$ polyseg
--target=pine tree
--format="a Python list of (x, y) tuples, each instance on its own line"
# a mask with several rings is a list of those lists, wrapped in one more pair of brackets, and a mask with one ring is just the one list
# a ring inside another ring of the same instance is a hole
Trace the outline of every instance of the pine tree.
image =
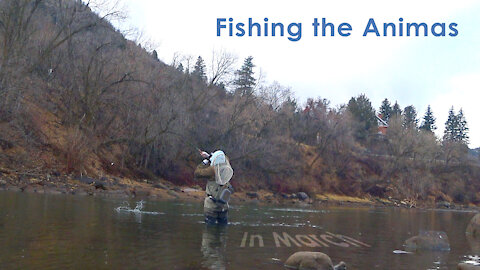
[(443, 137), (445, 141), (449, 141), (452, 142), (456, 141), (457, 136), (458, 124), (458, 120), (456, 114), (455, 116), (453, 105), (449, 111), (449, 113), (448, 118), (445, 124), (444, 137)]
[(396, 101), (392, 109), (391, 116), (389, 117), (397, 116), (401, 116), (402, 112), (402, 109), (401, 109), (399, 104)]
[(205, 82), (207, 81), (206, 72), (206, 66), (202, 57), (200, 56), (199, 55), (195, 64), (194, 69), (192, 73), (192, 76), (194, 76)]
[(467, 133), (469, 128), (467, 126), (467, 122), (463, 114), (463, 110), (461, 108), (457, 116), (458, 127), (457, 138), (456, 140), (463, 143), (468, 144), (469, 137)]
[(253, 58), (254, 57), (250, 56), (244, 60), (244, 63), (241, 68), (235, 72), (236, 78), (234, 82), (234, 83), (237, 87), (236, 92), (241, 94), (242, 95), (248, 95), (252, 94), (256, 83), (256, 81), (252, 74), (254, 74), (253, 69), (255, 66), (253, 63)]
[(152, 55), (153, 59), (157, 61), (159, 61), (158, 54), (156, 50), (153, 50)]
[(457, 142), (467, 145), (469, 140), (467, 122), (463, 113), (462, 108), (456, 116), (453, 107), (449, 110), (449, 115), (447, 120), (445, 124), (444, 139), (446, 141), (453, 142)]
[(363, 94), (362, 94), (356, 98), (354, 97), (351, 98), (347, 106), (347, 109), (351, 114), (355, 120), (359, 124), (355, 134), (358, 139), (362, 140), (366, 138), (372, 129), (377, 127), (377, 122), (375, 114), (375, 110), (373, 108), (369, 99)]
[(182, 63), (180, 63), (176, 68), (178, 71), (183, 73), (184, 72), (184, 68)]
[(421, 129), (432, 132), (437, 129), (436, 125), (435, 124), (436, 119), (435, 118), (431, 109), (430, 105), (428, 105), (427, 110), (423, 118), (423, 122), (420, 128)]
[(415, 107), (412, 105), (405, 107), (403, 114), (403, 126), (406, 128), (416, 128), (418, 123), (417, 114)]
[(382, 119), (388, 123), (390, 118), (392, 114), (392, 108), (390, 103), (386, 97), (383, 101), (379, 111), (382, 117)]

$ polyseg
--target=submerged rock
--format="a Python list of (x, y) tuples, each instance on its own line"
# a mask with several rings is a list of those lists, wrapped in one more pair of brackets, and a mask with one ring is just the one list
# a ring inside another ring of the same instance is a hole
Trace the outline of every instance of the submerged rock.
[(404, 245), (405, 245), (406, 250), (411, 252), (418, 251), (449, 251), (450, 249), (448, 237), (445, 232), (437, 231), (425, 231), (416, 236), (414, 236), (406, 240)]
[(457, 270), (480, 270), (480, 266), (479, 265), (475, 265), (466, 263), (459, 263), (457, 267)]
[(326, 254), (319, 252), (296, 252), (287, 259), (284, 266), (291, 269), (306, 270), (346, 270), (346, 266), (344, 262), (340, 262), (338, 265), (334, 266), (329, 256)]

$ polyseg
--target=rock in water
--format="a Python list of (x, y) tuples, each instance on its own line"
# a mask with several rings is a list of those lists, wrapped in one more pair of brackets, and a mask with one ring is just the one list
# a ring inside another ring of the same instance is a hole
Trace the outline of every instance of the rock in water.
[(459, 265), (458, 263), (457, 270), (480, 270), (480, 266), (466, 263), (460, 263)]
[(319, 252), (296, 252), (289, 257), (285, 263), (285, 266), (291, 269), (306, 270), (346, 270), (346, 266), (344, 262), (339, 263), (338, 265), (334, 267), (332, 262), (329, 256), (323, 253)]
[(480, 239), (480, 214), (476, 214), (471, 220), (468, 225), (466, 231), (466, 233), (474, 237), (472, 238)]
[(437, 231), (425, 231), (416, 236), (410, 238), (405, 241), (405, 246), (406, 250), (411, 252), (418, 251), (449, 251), (450, 249), (448, 237), (445, 232)]

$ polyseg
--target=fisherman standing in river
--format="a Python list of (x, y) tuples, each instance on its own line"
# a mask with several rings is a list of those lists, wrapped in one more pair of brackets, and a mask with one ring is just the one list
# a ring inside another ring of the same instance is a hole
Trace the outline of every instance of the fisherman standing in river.
[(218, 224), (226, 225), (228, 222), (228, 212), (230, 195), (233, 193), (233, 188), (229, 182), (233, 175), (233, 171), (231, 167), (228, 159), (223, 151), (216, 151), (210, 154), (204, 151), (199, 150), (201, 155), (204, 159), (196, 168), (194, 174), (196, 180), (207, 180), (206, 189), (206, 196), (204, 202), (204, 206), (205, 222), (208, 224), (214, 224), (218, 222)]

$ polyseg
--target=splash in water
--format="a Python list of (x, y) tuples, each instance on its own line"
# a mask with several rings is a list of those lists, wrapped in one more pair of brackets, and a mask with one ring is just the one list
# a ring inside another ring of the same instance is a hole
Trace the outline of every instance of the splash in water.
[(469, 264), (471, 264), (477, 266), (479, 266), (480, 264), (480, 257), (475, 255), (476, 256), (473, 256), (469, 255), (468, 257), (467, 255), (467, 259), (463, 262)]
[(393, 253), (396, 254), (412, 254), (412, 252), (405, 251), (401, 250), (394, 250)]
[(158, 212), (142, 211), (142, 210), (144, 207), (145, 201), (141, 200), (142, 201), (137, 201), (136, 204), (135, 208), (132, 209), (127, 201), (125, 201), (124, 200), (123, 205), (120, 206), (115, 208), (115, 211), (118, 212), (131, 212), (137, 214), (147, 214), (156, 215), (163, 214), (165, 213)]

